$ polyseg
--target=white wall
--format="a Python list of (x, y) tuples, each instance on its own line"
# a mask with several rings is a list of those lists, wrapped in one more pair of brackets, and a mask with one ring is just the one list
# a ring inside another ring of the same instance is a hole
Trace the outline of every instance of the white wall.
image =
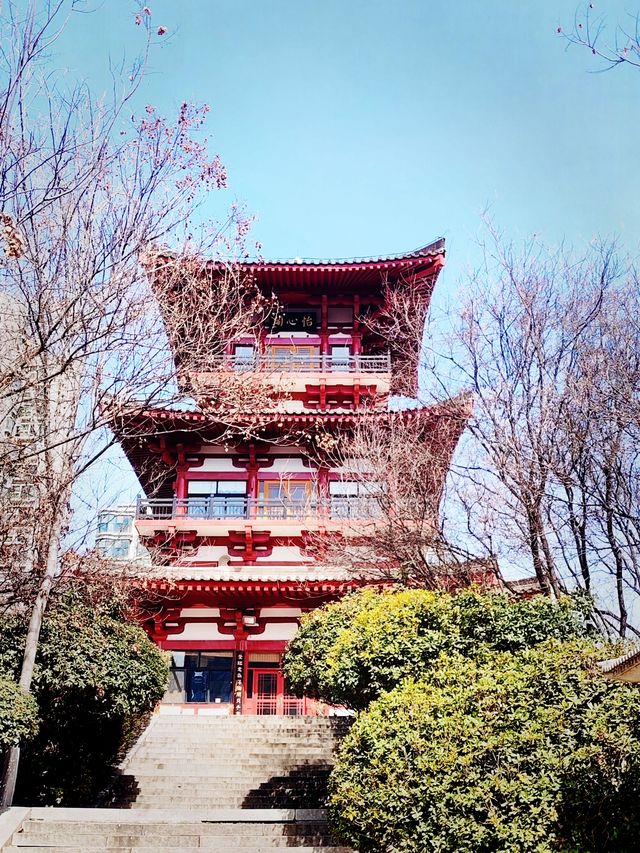
[(263, 633), (254, 635), (249, 638), (256, 641), (279, 640), (289, 640), (293, 638), (297, 632), (298, 626), (297, 622), (289, 623), (275, 623), (267, 624)]
[(175, 640), (233, 640), (232, 636), (226, 634), (222, 634), (215, 623), (204, 622), (200, 623), (194, 622), (190, 622), (186, 624), (182, 633), (169, 634), (166, 641)]

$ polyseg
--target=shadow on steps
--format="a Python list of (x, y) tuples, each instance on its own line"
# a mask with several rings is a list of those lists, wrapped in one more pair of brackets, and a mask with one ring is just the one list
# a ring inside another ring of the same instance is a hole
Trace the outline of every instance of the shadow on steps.
[(109, 785), (100, 795), (95, 805), (99, 808), (131, 809), (140, 792), (139, 783), (134, 775), (124, 773), (121, 771), (116, 771), (113, 776)]
[(326, 804), (328, 779), (332, 768), (329, 763), (320, 761), (307, 763), (293, 768), (285, 775), (279, 775), (273, 776), (255, 788), (249, 791), (242, 802), (241, 808), (290, 808), (311, 809), (324, 808)]

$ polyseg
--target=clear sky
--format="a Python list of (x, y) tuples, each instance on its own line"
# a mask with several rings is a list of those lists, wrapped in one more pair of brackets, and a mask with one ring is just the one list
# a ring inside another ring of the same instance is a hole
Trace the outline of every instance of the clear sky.
[[(191, 0), (150, 0), (154, 25), (167, 26), (167, 35), (159, 39), (142, 99), (164, 113), (174, 112), (183, 100), (210, 103), (209, 129), (230, 176), (229, 194), (212, 194), (210, 215), (220, 214), (231, 198), (241, 199), (258, 218), (254, 231), (265, 257), (344, 257), (405, 251), (444, 235), (448, 246), (448, 263), (439, 283), (438, 299), (451, 297), (464, 270), (477, 262), (476, 237), (482, 210), (489, 207), (496, 223), (514, 239), (536, 233), (550, 245), (565, 240), (579, 249), (596, 237), (618, 237), (623, 248), (636, 254), (639, 240), (640, 71), (625, 66), (603, 74), (589, 50), (567, 47), (555, 28), (571, 29), (578, 0)], [(86, 79), (96, 92), (107, 84), (106, 63), (134, 57), (143, 39), (130, 0), (88, 0), (93, 13), (73, 16), (55, 63)], [(605, 11), (612, 39), (616, 20), (627, 23), (628, 2), (596, 0), (594, 14)]]

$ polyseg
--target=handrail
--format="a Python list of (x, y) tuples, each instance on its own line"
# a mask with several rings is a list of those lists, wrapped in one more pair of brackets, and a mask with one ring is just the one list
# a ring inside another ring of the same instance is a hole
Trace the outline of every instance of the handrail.
[(322, 500), (292, 501), (285, 498), (279, 499), (264, 499), (260, 498), (203, 496), (178, 499), (137, 498), (136, 520), (170, 520), (184, 518), (207, 520), (241, 519), (300, 520), (320, 518), (339, 519), (367, 519), (380, 517), (380, 507), (378, 501), (372, 496), (352, 497), (335, 496)]
[(274, 372), (321, 372), (388, 373), (392, 370), (390, 353), (375, 355), (355, 355), (343, 356), (321, 355), (314, 356), (303, 353), (293, 353), (276, 355), (267, 353), (248, 356), (232, 354), (210, 357), (207, 369), (226, 371), (253, 372), (269, 371)]

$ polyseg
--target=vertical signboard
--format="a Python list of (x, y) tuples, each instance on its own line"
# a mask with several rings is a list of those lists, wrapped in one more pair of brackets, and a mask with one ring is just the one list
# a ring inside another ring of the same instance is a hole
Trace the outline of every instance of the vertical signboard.
[(245, 660), (245, 652), (240, 650), (236, 652), (235, 663), (234, 694), (234, 714), (238, 715), (242, 713), (242, 696)]

